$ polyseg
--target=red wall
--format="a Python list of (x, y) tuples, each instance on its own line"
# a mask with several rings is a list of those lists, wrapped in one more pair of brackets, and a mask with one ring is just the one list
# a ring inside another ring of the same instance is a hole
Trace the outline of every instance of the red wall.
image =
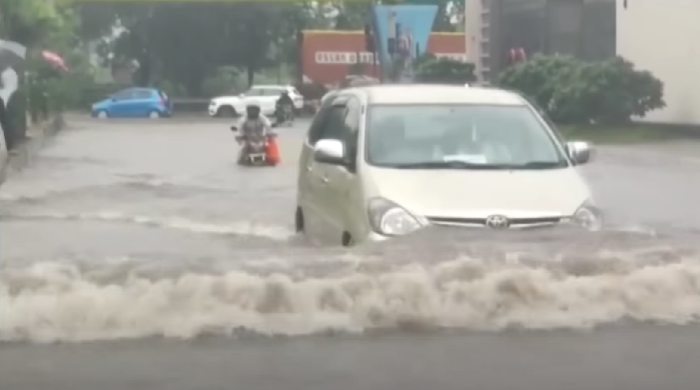
[[(364, 51), (365, 41), (363, 31), (336, 31), (308, 30), (303, 32), (302, 49), (302, 74), (313, 82), (319, 82), (325, 84), (331, 84), (341, 81), (348, 73), (348, 69), (351, 63), (355, 62), (359, 52), (361, 61), (365, 64), (365, 74), (376, 77), (372, 63), (372, 54)], [(451, 55), (466, 61), (466, 50), (465, 37), (464, 33), (432, 33), (428, 42), (428, 51), (437, 55)]]

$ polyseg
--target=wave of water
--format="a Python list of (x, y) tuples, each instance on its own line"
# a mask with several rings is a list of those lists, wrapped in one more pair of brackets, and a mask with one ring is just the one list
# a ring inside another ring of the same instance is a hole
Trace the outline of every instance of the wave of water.
[(268, 226), (251, 223), (247, 221), (226, 224), (196, 221), (191, 219), (179, 217), (157, 217), (142, 215), (133, 215), (121, 212), (103, 211), (91, 213), (26, 213), (19, 215), (6, 214), (0, 216), (5, 219), (33, 220), (32, 219), (66, 221), (64, 220), (82, 221), (113, 222), (140, 225), (149, 227), (180, 230), (196, 233), (223, 235), (232, 235), (258, 237), (279, 240), (287, 240), (295, 234), (290, 229), (278, 226)]
[[(629, 249), (601, 248), (600, 238), (584, 244), (558, 241), (556, 249), (534, 250), (524, 241), (499, 246), (487, 240), (480, 246), (453, 239), (453, 252), (442, 242), (443, 256), (419, 257), (436, 251), (427, 246), (408, 248), (397, 245), (347, 252), (305, 249), (286, 258), (253, 260), (257, 267), (221, 268), (217, 267), (153, 264), (147, 267), (137, 261), (106, 262), (89, 266), (66, 262), (49, 262), (0, 268), (0, 340), (45, 342), (62, 341), (72, 342), (161, 336), (165, 337), (192, 338), (204, 334), (231, 334), (250, 332), (265, 335), (304, 335), (332, 332), (363, 332), (376, 330), (437, 329), (487, 330), (496, 331), (508, 328), (543, 329), (569, 328), (580, 329), (627, 320), (682, 324), (697, 320), (700, 315), (700, 251), (675, 249), (650, 243), (650, 238), (639, 239), (634, 246), (620, 237), (609, 242), (625, 243)], [(298, 257), (318, 253), (314, 260)]]

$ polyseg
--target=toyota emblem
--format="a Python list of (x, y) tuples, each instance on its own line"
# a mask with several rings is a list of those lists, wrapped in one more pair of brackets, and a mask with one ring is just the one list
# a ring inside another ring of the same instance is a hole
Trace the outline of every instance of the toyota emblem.
[(486, 226), (493, 229), (504, 229), (510, 227), (510, 222), (506, 216), (500, 215), (492, 215), (487, 218), (485, 222)]

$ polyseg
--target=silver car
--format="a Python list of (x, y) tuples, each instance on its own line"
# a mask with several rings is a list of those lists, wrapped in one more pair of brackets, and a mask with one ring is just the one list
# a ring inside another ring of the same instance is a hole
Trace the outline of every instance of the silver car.
[(340, 91), (326, 99), (310, 127), (301, 152), (295, 221), (297, 230), (310, 236), (314, 241), (339, 243), (346, 245), (408, 234), (431, 224), (498, 229), (507, 229), (564, 224), (599, 229), (602, 223), (601, 213), (592, 203), (590, 190), (575, 166), (589, 162), (592, 150), (586, 142), (564, 142), (558, 134), (528, 101), (516, 93), (504, 90), (431, 85), (385, 85), (354, 88)]

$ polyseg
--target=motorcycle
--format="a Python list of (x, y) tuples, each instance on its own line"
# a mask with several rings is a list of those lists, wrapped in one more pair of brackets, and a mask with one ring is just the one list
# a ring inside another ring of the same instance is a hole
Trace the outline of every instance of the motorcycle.
[[(270, 140), (276, 137), (276, 134), (269, 134), (265, 136), (252, 138), (241, 135), (236, 136), (236, 140), (239, 144), (243, 144), (243, 148), (246, 150), (243, 157), (239, 162), (240, 165), (249, 166), (274, 166), (278, 162), (270, 160), (269, 151)], [(237, 126), (231, 126), (232, 131), (238, 131)], [(273, 127), (277, 127), (274, 124)]]
[(294, 119), (293, 106), (289, 105), (280, 106), (278, 105), (275, 111), (275, 117), (277, 124), (282, 125), (292, 125)]

